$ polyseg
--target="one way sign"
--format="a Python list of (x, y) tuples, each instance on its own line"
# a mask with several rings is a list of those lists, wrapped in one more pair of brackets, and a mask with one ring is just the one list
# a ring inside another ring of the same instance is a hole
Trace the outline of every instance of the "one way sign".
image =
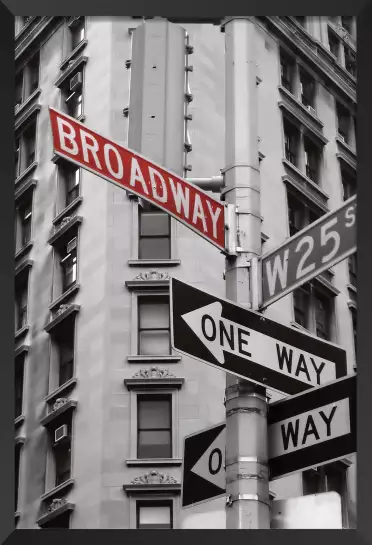
[(225, 447), (226, 443), (225, 432), (226, 423), (222, 423), (187, 436), (184, 439), (184, 445), (182, 479), (182, 507), (190, 507), (219, 497), (225, 495)]
[(346, 351), (335, 345), (268, 319), (260, 314), (243, 308), (231, 302), (218, 298), (173, 278), (171, 278), (171, 315), (172, 345), (176, 350), (213, 366), (269, 388), (292, 395), (337, 379), (346, 374)]

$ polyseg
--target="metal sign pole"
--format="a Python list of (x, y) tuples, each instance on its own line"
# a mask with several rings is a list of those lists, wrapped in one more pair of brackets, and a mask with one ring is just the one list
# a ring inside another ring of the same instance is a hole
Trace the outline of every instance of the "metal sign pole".
[[(249, 308), (255, 308), (250, 281), (249, 261), (261, 255), (260, 183), (257, 122), (256, 67), (254, 49), (255, 24), (246, 17), (227, 17), (225, 21), (226, 87), (226, 149), (225, 188), (223, 192), (227, 203), (236, 207), (237, 215), (237, 256), (226, 257), (226, 298)], [(264, 388), (226, 373), (226, 490), (227, 496), (226, 513), (227, 529), (270, 529), (269, 486), (268, 482), (267, 415), (266, 393)]]

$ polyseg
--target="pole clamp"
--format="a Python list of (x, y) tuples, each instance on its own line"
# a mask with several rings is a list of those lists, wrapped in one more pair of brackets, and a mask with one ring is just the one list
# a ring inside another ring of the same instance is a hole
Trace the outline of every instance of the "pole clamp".
[(246, 501), (257, 501), (262, 503), (268, 506), (270, 506), (270, 502), (269, 501), (265, 501), (262, 497), (256, 494), (243, 494), (231, 495), (231, 494), (226, 497), (226, 505), (227, 507), (231, 507), (234, 502), (243, 500)]
[(259, 414), (264, 417), (266, 417), (267, 413), (266, 412), (254, 407), (234, 407), (236, 408), (232, 408), (227, 411), (226, 412), (226, 417), (228, 417), (236, 413), (254, 413)]

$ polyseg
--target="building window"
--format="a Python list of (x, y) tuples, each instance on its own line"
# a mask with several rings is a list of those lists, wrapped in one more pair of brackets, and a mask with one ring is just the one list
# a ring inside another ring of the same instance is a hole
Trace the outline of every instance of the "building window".
[(341, 168), (341, 175), (343, 190), (343, 200), (345, 201), (347, 200), (356, 194), (356, 180), (355, 176), (352, 175), (350, 171), (343, 168)]
[(83, 114), (83, 70), (75, 73), (71, 77), (64, 81), (61, 86), (62, 96), (65, 106), (66, 113), (72, 117), (79, 119)]
[(281, 82), (282, 86), (286, 88), (290, 92), (294, 95), (294, 88), (295, 66), (295, 61), (289, 56), (282, 51), (280, 53), (281, 75)]
[(64, 384), (74, 376), (74, 365), (75, 331), (75, 319), (65, 319), (59, 326), (53, 336), (53, 342), (56, 349), (57, 359), (58, 386), (62, 386)]
[(70, 479), (71, 475), (71, 418), (66, 422), (53, 429), (53, 435), (52, 439), (53, 445), (53, 454), (55, 470), (55, 486), (58, 486)]
[(172, 501), (162, 501), (136, 501), (137, 517), (136, 529), (173, 529), (173, 507)]
[(310, 299), (310, 295), (309, 291), (308, 286), (304, 286), (293, 291), (294, 305), (294, 318), (296, 323), (307, 329), (308, 327), (308, 312)]
[(352, 116), (349, 110), (342, 105), (338, 102), (336, 102), (337, 127), (338, 135), (348, 144), (350, 143), (352, 120)]
[(341, 16), (341, 25), (351, 36), (352, 34), (352, 25), (353, 17), (351, 16)]
[(24, 378), (24, 369), (25, 355), (20, 355), (15, 358), (15, 418), (17, 418), (23, 414), (23, 400)]
[(288, 210), (289, 228), (290, 236), (292, 236), (305, 227), (310, 224), (317, 220), (321, 215), (312, 209), (307, 206), (291, 192), (289, 190), (287, 194)]
[(330, 302), (329, 298), (324, 297), (319, 294), (315, 292), (313, 297), (315, 308), (315, 331), (317, 336), (325, 340), (330, 340), (330, 314), (331, 316)]
[(159, 209), (151, 205), (144, 208), (139, 205), (139, 259), (170, 259), (171, 255), (170, 222), (170, 216)]
[(345, 59), (345, 67), (348, 72), (354, 77), (356, 77), (356, 58), (355, 54), (349, 47), (345, 46), (344, 45)]
[(21, 175), (23, 171), (27, 169), (35, 160), (36, 134), (36, 122), (33, 122), (24, 130), (22, 134), (16, 137), (15, 144), (15, 176), (16, 178)]
[(15, 311), (15, 328), (16, 332), (26, 326), (27, 322), (28, 293), (28, 273), (19, 275), (16, 279), (15, 284)]
[(350, 308), (352, 321), (353, 334), (354, 348), (355, 355), (356, 357), (357, 349), (357, 310), (354, 308)]
[(340, 58), (340, 50), (341, 44), (339, 39), (335, 33), (329, 28), (328, 29), (328, 36), (329, 48), (331, 52), (337, 59), (338, 61)]
[(348, 261), (349, 277), (349, 281), (352, 286), (356, 287), (357, 279), (357, 255), (355, 252), (353, 255), (349, 257)]
[(17, 211), (19, 213), (17, 214), (19, 222), (19, 236), (17, 237), (18, 241), (18, 247), (21, 248), (28, 243), (31, 239), (32, 210), (32, 202), (30, 199), (29, 201), (23, 202)]
[(61, 253), (61, 260), (60, 260), (62, 275), (62, 294), (66, 291), (76, 283), (77, 277), (77, 238), (75, 237), (66, 244), (64, 246)]
[(15, 77), (15, 105), (19, 106), (38, 88), (39, 84), (40, 57), (38, 52), (31, 58), (22, 70)]
[(59, 167), (59, 175), (62, 182), (63, 187), (61, 189), (63, 194), (62, 198), (63, 200), (63, 204), (62, 209), (66, 207), (70, 204), (79, 196), (80, 192), (81, 173), (81, 169), (74, 164), (63, 161)]
[(138, 353), (141, 355), (169, 355), (171, 350), (170, 343), (169, 295), (158, 296), (139, 296), (138, 301)]
[(306, 23), (306, 16), (294, 16), (294, 17), (299, 24), (304, 27), (305, 27)]
[(137, 396), (137, 427), (138, 425), (137, 456), (138, 459), (149, 458), (172, 458), (172, 395), (148, 395), (146, 394)]
[(85, 17), (81, 17), (76, 19), (69, 25), (71, 36), (71, 51), (73, 51), (85, 38)]
[(315, 82), (314, 78), (309, 75), (306, 71), (301, 68), (300, 71), (300, 80), (301, 100), (302, 104), (308, 108), (314, 109), (315, 99)]
[(20, 465), (21, 453), (22, 446), (21, 444), (17, 444), (16, 446), (15, 444), (15, 492), (14, 501), (15, 501), (14, 508), (15, 513), (18, 509), (19, 486), (20, 469)]
[(284, 120), (284, 130), (285, 152), (285, 156), (288, 161), (297, 166), (298, 161), (298, 157), (299, 137), (300, 139), (299, 131), (297, 128), (285, 119)]
[(319, 148), (309, 139), (310, 138), (305, 137), (304, 138), (305, 167), (306, 176), (314, 182), (318, 184), (319, 182), (320, 152)]

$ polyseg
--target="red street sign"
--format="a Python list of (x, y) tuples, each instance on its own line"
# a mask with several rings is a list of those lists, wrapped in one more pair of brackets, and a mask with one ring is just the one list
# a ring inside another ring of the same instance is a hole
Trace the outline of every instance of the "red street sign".
[(342, 204), (339, 208), (328, 213), (286, 241), (279, 247), (269, 252), (262, 257), (262, 309), (279, 299), (344, 259), (356, 252), (356, 196), (353, 196)]
[(129, 191), (157, 206), (213, 244), (222, 251), (225, 251), (225, 206), (197, 187), (139, 154), (102, 136), (71, 117), (53, 109), (49, 108), (55, 153), (64, 158), (120, 187)]

